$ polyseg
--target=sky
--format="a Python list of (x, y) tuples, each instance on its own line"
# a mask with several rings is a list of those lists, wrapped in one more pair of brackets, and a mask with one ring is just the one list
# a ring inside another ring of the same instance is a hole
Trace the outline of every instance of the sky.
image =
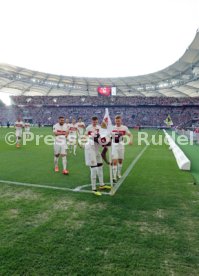
[(1, 36), (0, 47), (0, 63), (5, 63), (39, 71), (61, 75), (92, 77), (110, 77), (133, 76), (150, 73), (163, 69), (173, 63), (182, 56), (186, 49), (191, 43), (199, 26), (199, 0), (55, 0), (0, 0), (0, 32)]

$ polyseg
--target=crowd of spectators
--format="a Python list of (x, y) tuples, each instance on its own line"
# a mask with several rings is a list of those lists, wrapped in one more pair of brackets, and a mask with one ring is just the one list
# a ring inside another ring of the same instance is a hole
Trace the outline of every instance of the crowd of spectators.
[(83, 96), (60, 96), (56, 97), (48, 96), (36, 96), (32, 97), (24, 96), (12, 96), (12, 101), (14, 105), (21, 105), (30, 106), (41, 105), (54, 106), (61, 105), (70, 106), (79, 105), (84, 106), (82, 105), (93, 106), (116, 106), (114, 105), (124, 106), (128, 105), (132, 106), (147, 105), (170, 106), (176, 106), (199, 105), (199, 97), (192, 98), (190, 97), (183, 98), (165, 97), (118, 97), (90, 96), (85, 97)]
[[(60, 115), (67, 117), (70, 119), (75, 118), (82, 117), (86, 124), (89, 124), (92, 116), (94, 115), (98, 116), (100, 122), (102, 119), (105, 111), (104, 107), (92, 107), (81, 106), (77, 107), (51, 106), (13, 106), (7, 107), (3, 106), (5, 107), (0, 107), (0, 120), (1, 124), (5, 125), (8, 121), (12, 124), (15, 122), (17, 117), (20, 116), (23, 120), (27, 119), (34, 124), (51, 125), (55, 123)], [(109, 107), (109, 112), (112, 120), (114, 120), (114, 116), (118, 114), (122, 115), (124, 123), (130, 127), (138, 126), (147, 126), (160, 127), (165, 125), (165, 120), (169, 114), (175, 126), (182, 124), (182, 122), (186, 122), (190, 121), (194, 118), (199, 118), (199, 107), (162, 107), (158, 106), (128, 107), (121, 107)]]
[(147, 126), (160, 127), (165, 125), (165, 120), (169, 114), (170, 115), (175, 126), (181, 125), (184, 122), (188, 122), (199, 117), (199, 97), (193, 98), (152, 97), (104, 97), (64, 96), (53, 97), (51, 96), (36, 96), (32, 97), (22, 96), (12, 96), (12, 105), (8, 107), (0, 103), (0, 125), (6, 125), (8, 121), (13, 124), (18, 116), (28, 120), (34, 124), (51, 125), (57, 121), (58, 116), (62, 115), (69, 118), (75, 118), (82, 117), (86, 124), (90, 124), (90, 118), (94, 115), (98, 116), (100, 121), (101, 121), (104, 115), (104, 108), (105, 106), (109, 107), (110, 115), (113, 121), (114, 116), (118, 114), (122, 115), (124, 123), (130, 127), (138, 126)]

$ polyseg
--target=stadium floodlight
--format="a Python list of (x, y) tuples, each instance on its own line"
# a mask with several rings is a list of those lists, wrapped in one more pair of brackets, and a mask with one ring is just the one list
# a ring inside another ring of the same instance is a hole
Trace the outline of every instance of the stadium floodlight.
[(10, 95), (6, 93), (0, 92), (0, 99), (6, 106), (10, 106), (11, 104), (11, 100)]

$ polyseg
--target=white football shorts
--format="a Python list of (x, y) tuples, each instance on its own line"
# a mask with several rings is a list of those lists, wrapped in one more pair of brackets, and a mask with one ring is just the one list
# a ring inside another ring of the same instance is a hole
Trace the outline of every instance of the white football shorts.
[(54, 155), (61, 154), (62, 155), (66, 155), (67, 153), (67, 144), (66, 143), (64, 144), (60, 144), (56, 143), (58, 144), (54, 144)]
[(25, 132), (30, 132), (30, 128), (25, 128)]
[(22, 137), (22, 130), (16, 130), (16, 137)]
[(122, 159), (122, 160), (124, 159), (124, 155), (125, 149), (123, 144), (119, 143), (113, 143), (112, 146), (112, 158), (113, 160)]
[(86, 143), (85, 146), (85, 160), (86, 166), (97, 166), (98, 163), (102, 163), (102, 158), (100, 152), (98, 151), (98, 147), (97, 147), (94, 145), (92, 145), (88, 143)]
[(69, 134), (68, 137), (68, 141), (70, 145), (76, 145), (77, 141), (77, 135), (71, 134)]

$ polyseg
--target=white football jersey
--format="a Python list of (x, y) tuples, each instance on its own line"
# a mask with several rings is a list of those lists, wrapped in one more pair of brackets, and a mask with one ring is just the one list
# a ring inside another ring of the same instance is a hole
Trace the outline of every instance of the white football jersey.
[(67, 129), (69, 129), (70, 123), (65, 123), (67, 127)]
[(80, 134), (82, 134), (84, 131), (85, 127), (85, 123), (83, 122), (77, 122), (77, 126)]
[(67, 125), (65, 123), (62, 125), (61, 125), (58, 123), (54, 125), (53, 128), (53, 133), (57, 133), (59, 135), (55, 136), (55, 143), (61, 143), (59, 142), (66, 143), (66, 134), (68, 130)]
[(94, 137), (95, 135), (99, 134), (100, 130), (101, 127), (98, 125), (95, 127), (91, 124), (86, 128), (85, 135), (89, 135)]
[(16, 120), (15, 125), (16, 130), (22, 130), (22, 129), (24, 125), (23, 121), (17, 121)]
[(24, 125), (25, 128), (30, 128), (30, 123), (26, 122)]
[(112, 138), (113, 136), (113, 140), (115, 143), (119, 143), (122, 139), (121, 137), (123, 137), (123, 136), (131, 134), (128, 128), (129, 127), (127, 127), (123, 125), (122, 125), (119, 127), (118, 128), (115, 124), (115, 126), (113, 126), (111, 133)]
[(68, 128), (70, 136), (71, 135), (77, 135), (78, 127), (76, 123), (74, 124), (70, 123), (72, 124), (69, 124), (69, 128)]

